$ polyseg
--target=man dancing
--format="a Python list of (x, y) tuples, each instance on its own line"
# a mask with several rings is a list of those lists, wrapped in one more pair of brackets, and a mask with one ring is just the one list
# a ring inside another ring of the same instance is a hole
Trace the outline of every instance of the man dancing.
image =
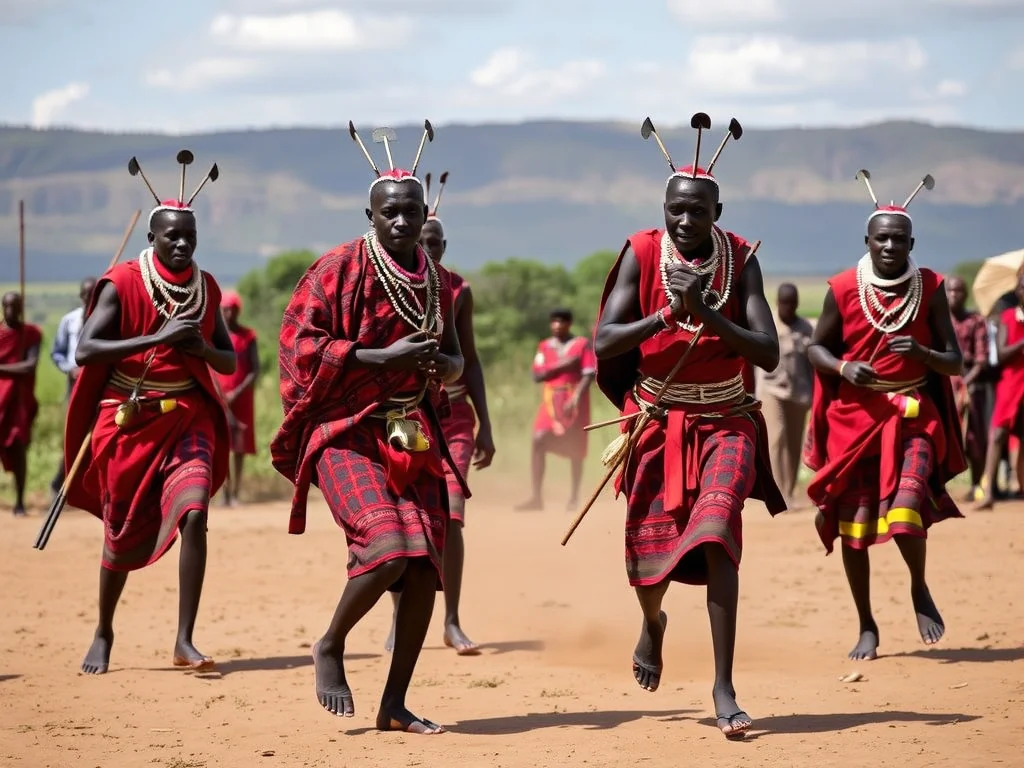
[[(485, 392), (483, 369), (475, 347), (473, 327), (473, 298), (470, 286), (461, 276), (449, 270), (452, 286), (456, 329), (464, 362), (464, 373), (459, 380), (444, 387), (449, 399), (451, 413), (441, 418), (441, 428), (461, 478), (467, 477), (471, 462), (477, 470), (491, 465), (495, 450)], [(443, 553), (443, 582), (445, 606), (443, 643), (463, 656), (479, 655), (479, 647), (462, 631), (459, 611), (464, 561), (463, 531), (465, 516), (465, 497), (460, 479), (451, 470), (445, 470), (451, 521)], [(447, 247), (444, 227), (437, 215), (437, 209), (448, 175), (446, 171), (440, 178), (440, 185), (434, 204), (420, 235), (420, 244), (435, 263), (440, 264)], [(393, 591), (394, 611), (392, 626), (385, 647), (389, 652), (393, 650), (395, 629), (400, 593)], [(426, 177), (426, 192), (429, 196), (430, 173)], [(480, 425), (474, 438), (477, 417)]]
[(236, 506), (239, 497), (245, 457), (256, 453), (255, 429), (255, 384), (260, 372), (259, 354), (256, 335), (252, 329), (240, 324), (239, 319), (242, 309), (242, 298), (234, 291), (225, 291), (221, 301), (221, 309), (237, 360), (237, 369), (229, 376), (218, 376), (219, 383), (229, 410), (229, 425), (231, 433), (231, 449), (233, 456), (233, 465), (225, 487), (224, 503), (230, 506)]
[(625, 541), (627, 573), (644, 613), (640, 638), (633, 655), (633, 674), (642, 689), (657, 691), (663, 671), (662, 651), (667, 618), (660, 606), (671, 582), (707, 585), (707, 605), (714, 649), (715, 679), (712, 692), (718, 727), (729, 738), (741, 737), (751, 726), (751, 718), (738, 706), (732, 677), (738, 601), (738, 571), (742, 548), (741, 510), (748, 496), (763, 500), (773, 516), (786, 508), (772, 477), (765, 426), (756, 401), (746, 393), (743, 372), (745, 361), (769, 371), (779, 363), (779, 345), (758, 262), (745, 240), (716, 226), (722, 211), (718, 184), (710, 171), (695, 165), (677, 170), (668, 159), (673, 171), (666, 184), (664, 209), (665, 229), (638, 232), (629, 238), (606, 281), (596, 335), (597, 381), (602, 391), (623, 414), (635, 417), (652, 408), (655, 395), (689, 348), (693, 347), (631, 451), (615, 486), (627, 499)]
[[(914, 242), (911, 219), (906, 209), (916, 192), (901, 206), (879, 207), (866, 173), (862, 174), (877, 208), (867, 221), (866, 253), (855, 267), (833, 277), (807, 354), (816, 370), (814, 398), (804, 460), (816, 472), (807, 493), (818, 510), (815, 527), (828, 553), (837, 537), (841, 537), (843, 562), (860, 623), (860, 637), (849, 655), (852, 660), (875, 659), (881, 638), (871, 610), (869, 546), (894, 538), (910, 572), (912, 601), (921, 638), (928, 645), (940, 640), (945, 625), (932, 599), (925, 577), (927, 529), (937, 521), (962, 515), (944, 488), (946, 482), (967, 467), (949, 377), (961, 373), (962, 360), (952, 325), (942, 277), (911, 259)], [(918, 188), (934, 184), (928, 175)]]
[[(442, 382), (455, 382), (463, 373), (463, 362), (455, 323), (449, 274), (426, 255), (418, 243), (427, 213), (423, 188), (413, 169), (381, 172), (362, 148), (377, 177), (370, 187), (367, 215), (372, 228), (364, 236), (334, 248), (317, 260), (300, 280), (284, 315), (280, 339), (281, 394), (285, 418), (271, 446), (273, 466), (295, 485), (289, 533), (304, 532), (308, 487), (315, 484), (324, 496), (337, 524), (344, 530), (349, 547), (348, 580), (329, 627), (313, 648), (316, 698), (330, 713), (351, 717), (355, 708), (343, 665), (347, 635), (387, 590), (400, 591), (392, 661), (376, 720), (377, 729), (436, 735), (445, 729), (406, 708), (406, 694), (426, 635), (440, 579), (448, 520), (444, 462), (458, 476), (433, 407)], [(350, 135), (363, 146), (350, 122)], [(376, 134), (389, 141), (389, 128)]]
[[(89, 459), (69, 481), (68, 503), (104, 520), (99, 595), (99, 618), (93, 641), (81, 666), (85, 674), (104, 674), (109, 668), (115, 610), (129, 573), (151, 564), (166, 553), (180, 534), (178, 631), (172, 658), (174, 666), (198, 670), (211, 669), (215, 662), (192, 644), (207, 559), (207, 516), (209, 500), (226, 478), (229, 446), (225, 413), (210, 371), (229, 373), (235, 369), (235, 353), (219, 310), (220, 290), (213, 277), (198, 267), (193, 258), (197, 242), (196, 216), (190, 206), (199, 189), (188, 200), (184, 196), (184, 165), (179, 198), (158, 203), (149, 216), (148, 248), (135, 260), (112, 267), (98, 280), (75, 355), (81, 369), (70, 398), (65, 439), (65, 459), (69, 472), (81, 445), (89, 439)], [(129, 170), (141, 173), (133, 157)]]
[(13, 474), (15, 487), (14, 517), (26, 516), (24, 495), (27, 473), (27, 455), (32, 435), (32, 429), (38, 410), (38, 402), (35, 395), (35, 380), (42, 335), (38, 326), (24, 322), (22, 297), (20, 293), (8, 292), (2, 296), (3, 322), (0, 326), (0, 462), (4, 471)]
[(574, 315), (566, 308), (557, 308), (550, 313), (551, 337), (539, 343), (532, 368), (535, 381), (542, 383), (542, 402), (536, 414), (533, 431), (531, 466), (532, 497), (516, 507), (523, 512), (543, 510), (542, 489), (547, 452), (569, 458), (571, 469), (571, 493), (567, 506), (571, 511), (577, 504), (579, 487), (587, 451), (587, 434), (583, 429), (590, 419), (590, 404), (589, 391), (595, 376), (596, 361), (590, 339), (570, 333)]

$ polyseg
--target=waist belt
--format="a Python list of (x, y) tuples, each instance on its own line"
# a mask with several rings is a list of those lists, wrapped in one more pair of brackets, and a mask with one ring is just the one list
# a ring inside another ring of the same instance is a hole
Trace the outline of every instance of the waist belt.
[(921, 377), (915, 380), (906, 381), (879, 380), (872, 384), (866, 385), (872, 390), (884, 393), (903, 394), (918, 389), (926, 383), (926, 377)]
[[(178, 381), (161, 381), (143, 380), (138, 387), (138, 392), (155, 392), (167, 394), (181, 393), (197, 387), (197, 382), (192, 378)], [(115, 368), (108, 383), (113, 387), (127, 394), (131, 394), (136, 388), (137, 379), (133, 379)]]
[[(741, 373), (723, 382), (713, 382), (700, 384), (692, 383), (670, 383), (661, 398), (660, 406), (731, 404), (742, 402), (747, 395)], [(634, 387), (634, 398), (640, 406), (644, 408), (644, 400), (639, 396), (642, 391), (654, 398), (664, 385), (664, 382), (652, 377), (642, 377)]]
[(426, 387), (417, 394), (410, 397), (396, 396), (383, 403), (374, 411), (368, 414), (369, 418), (383, 419), (386, 423), (386, 434), (389, 444), (396, 450), (412, 453), (419, 453), (429, 450), (431, 445), (419, 421), (406, 418), (417, 410), (426, 393)]

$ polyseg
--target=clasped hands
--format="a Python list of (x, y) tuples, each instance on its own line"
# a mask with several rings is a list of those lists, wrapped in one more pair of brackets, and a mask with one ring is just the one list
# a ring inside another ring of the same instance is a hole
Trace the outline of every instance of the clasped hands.
[[(922, 362), (927, 361), (929, 354), (929, 350), (917, 342), (912, 336), (906, 335), (899, 336), (888, 336), (885, 343), (889, 352), (914, 360)], [(870, 363), (859, 361), (845, 361), (841, 366), (841, 377), (858, 386), (867, 386), (877, 382), (879, 377)]]
[(392, 370), (413, 370), (423, 372), (429, 379), (444, 380), (451, 371), (451, 359), (440, 351), (440, 335), (424, 331), (417, 331), (395, 342), (382, 350), (383, 367)]
[(706, 307), (703, 300), (701, 278), (689, 268), (681, 264), (672, 264), (666, 270), (668, 281), (666, 287), (672, 297), (669, 306), (672, 317), (678, 320), (687, 315), (697, 318)]

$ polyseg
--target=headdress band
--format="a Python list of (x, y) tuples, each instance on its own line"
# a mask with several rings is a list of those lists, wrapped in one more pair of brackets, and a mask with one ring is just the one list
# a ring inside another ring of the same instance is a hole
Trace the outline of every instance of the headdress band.
[(186, 169), (194, 160), (193, 152), (183, 148), (177, 155), (176, 160), (181, 166), (181, 172), (178, 198), (162, 200), (156, 193), (142, 169), (136, 157), (129, 158), (128, 169), (131, 176), (140, 176), (156, 202), (156, 207), (151, 210), (149, 217), (150, 226), (155, 215), (160, 212), (169, 210), (194, 213), (191, 204), (207, 182), (215, 182), (219, 177), (219, 169), (215, 162), (211, 168), (191, 195), (186, 199), (184, 194)]
[(931, 191), (935, 185), (934, 179), (930, 174), (926, 174), (907, 198), (902, 205), (897, 205), (892, 200), (889, 206), (879, 206), (878, 200), (870, 182), (871, 176), (870, 172), (864, 168), (857, 172), (855, 178), (864, 182), (868, 192), (875, 206), (875, 210), (870, 214), (867, 220), (868, 224), (877, 215), (897, 215), (902, 216), (912, 221), (907, 208), (923, 187)]
[(653, 136), (667, 162), (672, 170), (672, 174), (668, 178), (666, 186), (675, 178), (683, 178), (698, 179), (710, 182), (718, 189), (719, 184), (712, 174), (712, 170), (729, 139), (740, 140), (743, 130), (739, 122), (733, 117), (730, 121), (728, 131), (718, 147), (706, 169), (700, 167), (699, 162), (702, 131), (711, 129), (711, 119), (707, 114), (698, 112), (691, 117), (691, 127), (697, 131), (697, 138), (693, 164), (683, 168), (677, 169), (655, 128), (651, 119), (647, 117), (641, 126), (641, 135), (645, 140)]
[(425, 143), (428, 141), (433, 142), (434, 132), (429, 120), (424, 120), (424, 133), (422, 137), (414, 160), (411, 167), (408, 171), (395, 167), (391, 151), (391, 143), (396, 140), (396, 134), (394, 130), (386, 127), (378, 128), (373, 131), (373, 139), (375, 143), (383, 143), (390, 167), (390, 171), (382, 173), (373, 160), (365, 145), (356, 130), (353, 122), (349, 121), (349, 135), (357, 144), (368, 162), (376, 177), (369, 187), (371, 191), (376, 184), (383, 181), (400, 182), (410, 181), (418, 184), (422, 189), (423, 185), (415, 175)]

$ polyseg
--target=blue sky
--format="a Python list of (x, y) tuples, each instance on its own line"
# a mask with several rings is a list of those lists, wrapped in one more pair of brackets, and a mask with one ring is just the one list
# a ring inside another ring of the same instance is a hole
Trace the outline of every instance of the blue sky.
[(854, 125), (889, 118), (912, 118), (998, 129), (1024, 129), (1024, 0), (637, 0), (203, 0), (156, 3), (149, 0), (0, 0), (0, 59), (5, 77), (0, 123), (43, 126), (72, 126), (117, 131), (152, 130), (174, 133), (252, 127), (421, 122), (506, 122), (537, 118), (640, 120), (649, 113), (658, 124), (684, 123), (695, 110), (738, 117), (745, 126)]

